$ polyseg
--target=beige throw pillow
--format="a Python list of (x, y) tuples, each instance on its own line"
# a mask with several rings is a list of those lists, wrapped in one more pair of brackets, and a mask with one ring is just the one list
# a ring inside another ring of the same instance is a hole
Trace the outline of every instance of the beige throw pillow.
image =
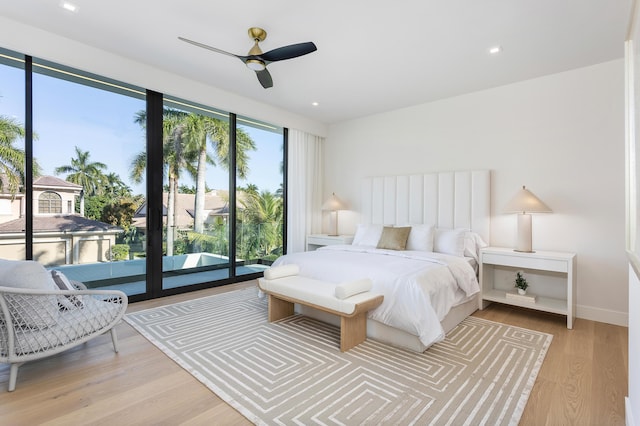
[(383, 231), (378, 243), (377, 248), (381, 249), (400, 250), (405, 250), (407, 242), (411, 229), (411, 227), (384, 227)]

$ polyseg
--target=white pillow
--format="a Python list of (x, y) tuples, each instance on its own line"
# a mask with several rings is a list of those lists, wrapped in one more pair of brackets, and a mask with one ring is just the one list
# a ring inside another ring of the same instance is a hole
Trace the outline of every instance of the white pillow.
[(297, 264), (288, 264), (279, 266), (274, 266), (264, 271), (264, 278), (267, 280), (273, 280), (284, 277), (298, 275), (299, 273), (299, 268)]
[[(56, 290), (55, 285), (49, 273), (40, 263), (33, 261), (0, 260), (0, 286), (22, 289), (49, 290)], [(59, 313), (57, 296), (31, 296), (25, 295), (20, 298), (21, 303), (9, 303), (9, 309), (17, 324), (21, 326), (40, 329), (48, 327), (56, 323)]]
[(345, 282), (340, 284), (335, 287), (335, 297), (339, 299), (345, 299), (354, 295), (370, 291), (372, 288), (372, 283), (370, 279), (366, 278), (349, 282)]
[(452, 229), (448, 228), (436, 228), (434, 239), (434, 247), (432, 251), (462, 257), (464, 257), (465, 247), (465, 237), (469, 229), (459, 228)]
[(379, 241), (382, 234), (383, 229), (383, 225), (374, 225), (358, 224), (355, 236), (352, 245), (361, 246), (371, 246), (376, 247)]
[(464, 251), (464, 256), (473, 258), (477, 261), (479, 261), (479, 253), (480, 249), (488, 246), (488, 244), (482, 239), (480, 235), (472, 231), (468, 231), (465, 236)]
[(411, 250), (431, 252), (433, 251), (434, 241), (434, 225), (411, 225), (411, 231), (408, 238), (406, 246), (406, 250)]

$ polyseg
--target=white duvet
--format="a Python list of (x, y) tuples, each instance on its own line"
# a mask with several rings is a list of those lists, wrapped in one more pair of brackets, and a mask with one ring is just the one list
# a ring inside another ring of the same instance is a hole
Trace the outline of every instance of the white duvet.
[(274, 262), (274, 266), (289, 264), (297, 264), (300, 269), (300, 275), (337, 283), (369, 277), (373, 283), (372, 291), (384, 295), (384, 301), (379, 307), (369, 312), (369, 317), (386, 325), (400, 329), (417, 336), (426, 347), (444, 338), (444, 331), (440, 323), (452, 307), (480, 291), (475, 272), (467, 259), (433, 252), (384, 250), (372, 247), (345, 245), (333, 245), (323, 247), (315, 251), (290, 254), (280, 257)]

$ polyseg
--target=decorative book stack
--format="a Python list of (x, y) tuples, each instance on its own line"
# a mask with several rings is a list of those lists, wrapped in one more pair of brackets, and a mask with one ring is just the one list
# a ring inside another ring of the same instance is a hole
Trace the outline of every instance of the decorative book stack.
[(523, 302), (532, 303), (536, 303), (536, 298), (538, 298), (534, 295), (528, 294), (523, 294), (525, 295), (520, 294), (516, 291), (510, 291), (506, 292), (506, 299), (508, 299), (515, 300)]

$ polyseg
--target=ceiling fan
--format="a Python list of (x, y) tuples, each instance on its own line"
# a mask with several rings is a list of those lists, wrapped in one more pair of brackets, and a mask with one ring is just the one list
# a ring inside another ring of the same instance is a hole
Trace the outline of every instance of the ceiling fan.
[(258, 79), (261, 84), (265, 89), (273, 86), (272, 78), (266, 66), (273, 62), (294, 58), (314, 52), (318, 49), (313, 42), (309, 42), (294, 44), (274, 49), (267, 52), (263, 53), (259, 46), (259, 42), (264, 41), (267, 35), (266, 31), (260, 28), (254, 27), (248, 29), (249, 37), (254, 40), (254, 45), (250, 50), (246, 56), (233, 54), (217, 48), (191, 40), (182, 37), (178, 37), (179, 40), (219, 53), (238, 58), (249, 68), (255, 71)]

